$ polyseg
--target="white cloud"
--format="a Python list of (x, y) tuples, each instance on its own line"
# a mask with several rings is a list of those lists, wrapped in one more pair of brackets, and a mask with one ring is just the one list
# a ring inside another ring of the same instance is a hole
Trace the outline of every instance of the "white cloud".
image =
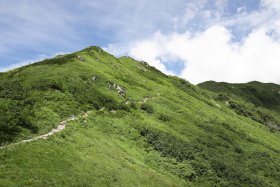
[(185, 5), (185, 0), (165, 0), (163, 4), (161, 0), (154, 0), (152, 3), (148, 0), (135, 0), (137, 1), (121, 0), (116, 1), (108, 0), (85, 0), (81, 1), (51, 0), (46, 1), (28, 0), (16, 0), (0, 1), (0, 68), (29, 58), (33, 58), (32, 55), (46, 54), (50, 55), (56, 51), (76, 51), (91, 45), (104, 45), (112, 42), (129, 41), (136, 38), (146, 37), (154, 33), (159, 28), (164, 31), (169, 30), (173, 30), (172, 26), (172, 21), (175, 16), (183, 12)]
[(193, 83), (198, 83), (209, 80), (232, 82), (246, 82), (256, 80), (264, 82), (273, 82), (280, 83), (280, 51), (280, 43), (274, 40), (267, 34), (268, 30), (264, 28), (259, 28), (254, 30), (246, 37), (242, 43), (234, 43), (231, 41), (232, 35), (229, 30), (223, 26), (215, 25), (200, 33), (193, 35), (189, 32), (183, 33), (175, 33), (167, 35), (164, 35), (158, 32), (152, 38), (131, 43), (128, 49), (127, 54), (137, 59), (146, 61), (164, 72), (169, 73), (161, 59), (168, 56), (180, 59), (185, 63), (185, 67), (179, 76), (183, 77)]
[[(238, 9), (228, 13), (231, 1), (225, 0), (212, 1), (208, 0), (166, 0), (163, 4), (161, 0), (156, 0), (152, 3), (148, 0), (138, 0), (134, 1), (122, 0), (118, 1), (104, 0), (91, 1), (87, 0), (77, 2), (67, 1), (49, 1), (44, 3), (33, 0), (21, 0), (19, 3), (15, 0), (0, 2), (0, 24), (1, 28), (0, 39), (0, 56), (9, 59), (11, 55), (16, 56), (20, 53), (24, 56), (27, 52), (31, 51), (35, 54), (51, 54), (57, 50), (72, 51), (89, 44), (93, 39), (106, 45), (107, 41), (114, 42), (122, 41), (127, 43), (109, 45), (106, 49), (118, 56), (127, 55), (146, 61), (166, 73), (173, 74), (177, 71), (167, 68), (166, 62), (183, 61), (185, 66), (180, 75), (194, 83), (212, 79), (217, 81), (244, 82), (254, 80), (276, 82), (280, 81), (277, 74), (279, 70), (278, 59), (280, 36), (280, 0), (261, 0), (260, 8), (252, 9), (245, 4)], [(31, 62), (28, 60), (9, 67), (5, 67), (6, 70)], [(233, 42), (239, 37), (243, 38), (237, 43)]]
[[(272, 40), (266, 33), (266, 29), (257, 29), (250, 33), (243, 43), (240, 44), (230, 43), (231, 34), (223, 27), (211, 27), (199, 36), (192, 38), (186, 42), (186, 51), (188, 51), (185, 60), (188, 60), (188, 64), (182, 73), (181, 76), (189, 80), (194, 83), (197, 83), (209, 80), (232, 82), (246, 82), (254, 80), (265, 82), (275, 82), (280, 83), (280, 64), (278, 61), (280, 58), (280, 44)], [(215, 39), (219, 38), (219, 40)]]
[(278, 0), (261, 0), (262, 5), (268, 8), (276, 10), (280, 10), (280, 1)]
[[(129, 55), (137, 59), (146, 61), (166, 73), (174, 73), (165, 66), (166, 62), (162, 60), (167, 57), (184, 61), (185, 67), (179, 75), (193, 83), (198, 83), (209, 80), (232, 82), (246, 82), (255, 80), (265, 82), (271, 82), (280, 83), (280, 11), (280, 1), (268, 0), (262, 0), (259, 9), (248, 12), (247, 7), (240, 7), (235, 14), (229, 17), (223, 17), (223, 12), (229, 2), (225, 0), (221, 0), (216, 2), (216, 9), (206, 13), (210, 10), (205, 8), (203, 3), (200, 7), (193, 3), (186, 6), (186, 11), (185, 16), (173, 18), (176, 25), (185, 25), (198, 17), (207, 17), (206, 21), (201, 23), (205, 23), (205, 29), (201, 31), (192, 31), (191, 29), (184, 32), (174, 32), (167, 34), (163, 34), (159, 32), (148, 38), (131, 42), (128, 44), (124, 44), (122, 53)], [(241, 40), (235, 38), (240, 36)]]

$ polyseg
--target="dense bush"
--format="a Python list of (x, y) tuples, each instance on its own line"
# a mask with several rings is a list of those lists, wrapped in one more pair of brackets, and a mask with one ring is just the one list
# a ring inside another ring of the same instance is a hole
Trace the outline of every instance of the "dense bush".
[(1, 81), (0, 84), (0, 98), (9, 99), (22, 100), (26, 98), (28, 93), (26, 92), (31, 89), (31, 85), (28, 83), (19, 82), (18, 80), (12, 80), (10, 81)]
[(33, 106), (25, 103), (23, 101), (9, 100), (3, 101), (3, 99), (1, 103), (0, 101), (0, 113), (5, 115), (0, 115), (0, 144), (11, 141), (19, 134), (20, 134), (23, 128), (27, 129), (31, 131), (32, 133), (36, 133), (38, 131), (38, 127), (34, 124), (31, 121), (32, 116), (34, 116), (34, 111)]
[[(57, 115), (61, 119), (81, 112), (96, 109), (98, 110), (104, 107), (110, 110), (115, 110), (119, 109), (129, 111), (129, 107), (117, 102), (111, 95), (107, 95), (98, 90), (89, 79), (83, 79), (82, 76), (57, 76), (39, 77), (31, 81), (19, 81), (17, 77), (8, 79), (0, 82), (0, 136), (0, 144), (12, 141), (21, 134), (24, 136), (28, 136), (31, 134), (37, 133), (39, 129), (38, 123), (40, 116), (33, 115), (35, 111), (39, 114), (42, 106), (46, 107), (50, 113), (50, 117), (56, 119), (51, 123), (58, 123)], [(44, 123), (46, 126), (39, 128), (49, 129), (56, 124)], [(50, 61), (46, 61), (45, 63), (56, 63), (55, 59)]]
[(280, 122), (276, 120), (273, 116), (268, 113), (265, 112), (258, 109), (252, 109), (252, 107), (249, 107), (245, 105), (238, 104), (237, 102), (230, 100), (229, 103), (230, 108), (234, 109), (237, 114), (247, 117), (251, 118), (253, 120), (263, 124), (269, 127), (271, 131), (280, 131)]
[[(261, 170), (268, 174), (271, 173), (268, 169), (279, 170), (279, 166), (273, 164), (272, 160), (266, 159), (267, 164), (268, 166), (264, 168), (259, 168), (264, 164), (259, 162), (259, 158), (253, 153), (246, 152), (238, 145), (237, 140), (243, 137), (241, 132), (240, 137), (230, 130), (228, 125), (202, 124), (199, 126), (206, 131), (207, 135), (190, 142), (185, 141), (168, 133), (158, 130), (154, 130), (146, 128), (140, 130), (140, 134), (146, 139), (147, 143), (160, 153), (164, 157), (176, 159), (178, 164), (187, 161), (190, 163), (195, 172), (195, 176), (203, 176), (203, 178), (218, 182), (223, 186), (270, 186), (267, 182), (261, 178), (257, 178), (254, 173)], [(262, 158), (268, 154), (264, 152)], [(276, 177), (280, 177), (280, 173), (278, 172)]]
[(237, 114), (246, 116), (247, 117), (253, 116), (253, 114), (244, 107), (233, 101), (229, 101), (229, 106), (236, 111)]
[(136, 109), (137, 109), (137, 104), (133, 101), (132, 100), (129, 104), (131, 108)]
[(170, 117), (168, 115), (164, 114), (159, 114), (158, 119), (162, 121), (166, 122), (170, 121)]
[(141, 109), (149, 113), (153, 113), (154, 111), (153, 107), (150, 105), (146, 103), (142, 103), (140, 107)]
[(117, 109), (122, 110), (129, 112), (130, 111), (130, 107), (127, 105), (125, 104), (127, 103), (121, 103), (119, 104)]
[(216, 99), (219, 101), (226, 101), (230, 100), (230, 98), (228, 94), (224, 93), (219, 93)]

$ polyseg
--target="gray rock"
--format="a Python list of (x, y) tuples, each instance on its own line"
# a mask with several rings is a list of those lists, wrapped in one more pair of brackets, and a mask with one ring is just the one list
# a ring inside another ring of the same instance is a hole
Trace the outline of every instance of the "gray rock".
[(80, 61), (85, 62), (85, 59), (81, 56), (79, 54), (78, 58)]
[(95, 74), (92, 78), (91, 76), (91, 80), (95, 82), (97, 80), (97, 76)]
[(125, 89), (115, 83), (107, 82), (109, 90), (110, 89), (116, 90), (118, 94), (124, 97), (125, 97), (126, 92)]
[(107, 83), (108, 85), (109, 90), (110, 89), (114, 86), (109, 82)]
[(117, 88), (116, 88), (119, 95), (124, 96), (125, 96), (126, 92), (125, 92), (124, 88), (121, 87), (117, 85)]

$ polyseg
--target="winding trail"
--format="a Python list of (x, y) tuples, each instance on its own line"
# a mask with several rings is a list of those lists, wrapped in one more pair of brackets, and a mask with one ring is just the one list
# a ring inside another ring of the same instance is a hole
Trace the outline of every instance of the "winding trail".
[(58, 126), (56, 126), (58, 127), (51, 130), (51, 131), (45, 134), (38, 136), (37, 136), (33, 138), (14, 143), (3, 146), (0, 147), (0, 149), (3, 149), (10, 146), (22, 144), (35, 141), (42, 139), (46, 139), (51, 136), (61, 131), (65, 128), (68, 123), (68, 122), (73, 121), (79, 118), (76, 118), (78, 117), (73, 116), (64, 121), (60, 122)]
[(149, 100), (153, 100), (159, 98), (160, 96), (160, 92), (159, 94), (158, 92), (156, 97), (144, 97), (143, 101), (140, 101), (140, 103), (145, 103)]
[[(9, 145), (0, 146), (0, 150), (14, 145), (24, 144), (30, 142), (36, 141), (42, 139), (46, 139), (51, 136), (65, 129), (65, 128), (68, 123), (68, 122), (73, 121), (79, 118), (77, 117), (73, 116), (67, 119), (68, 120), (61, 121), (57, 127), (53, 129), (49, 132), (45, 134), (34, 137), (30, 139), (23, 140), (19, 142), (8, 144)], [(144, 97), (142, 102), (141, 100), (140, 103), (145, 103), (149, 100), (153, 100), (154, 99), (159, 98), (160, 94), (158, 92), (157, 97)], [(82, 115), (82, 119), (87, 118), (90, 111), (88, 111)], [(100, 109), (103, 110), (104, 110), (104, 108)]]

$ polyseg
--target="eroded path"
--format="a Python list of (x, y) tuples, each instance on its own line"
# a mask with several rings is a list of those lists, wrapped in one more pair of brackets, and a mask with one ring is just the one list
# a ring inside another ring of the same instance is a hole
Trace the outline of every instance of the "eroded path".
[(61, 131), (65, 128), (68, 123), (68, 122), (73, 121), (77, 119), (77, 117), (73, 116), (64, 121), (60, 122), (58, 126), (57, 127), (53, 129), (49, 132), (45, 134), (31, 138), (32, 139), (22, 140), (22, 141), (10, 144), (0, 147), (0, 149), (2, 149), (13, 145), (24, 144), (24, 143), (36, 141), (42, 139), (46, 139), (51, 136)]
[[(0, 147), (0, 149), (3, 149), (10, 146), (22, 144), (35, 141), (42, 139), (46, 139), (51, 136), (65, 129), (65, 128), (68, 123), (68, 122), (73, 121), (79, 118), (73, 116), (64, 121), (60, 122), (58, 126), (57, 127), (53, 129), (49, 132), (45, 134), (34, 137), (30, 139), (23, 140), (19, 142), (13, 143), (3, 146)], [(154, 99), (159, 98), (160, 94), (158, 92), (157, 97), (144, 97), (142, 101), (139, 102), (141, 103), (145, 103), (149, 100), (153, 100)], [(83, 120), (84, 119), (87, 118), (90, 111), (88, 111), (82, 115)], [(104, 110), (104, 108), (100, 109), (103, 110)]]

